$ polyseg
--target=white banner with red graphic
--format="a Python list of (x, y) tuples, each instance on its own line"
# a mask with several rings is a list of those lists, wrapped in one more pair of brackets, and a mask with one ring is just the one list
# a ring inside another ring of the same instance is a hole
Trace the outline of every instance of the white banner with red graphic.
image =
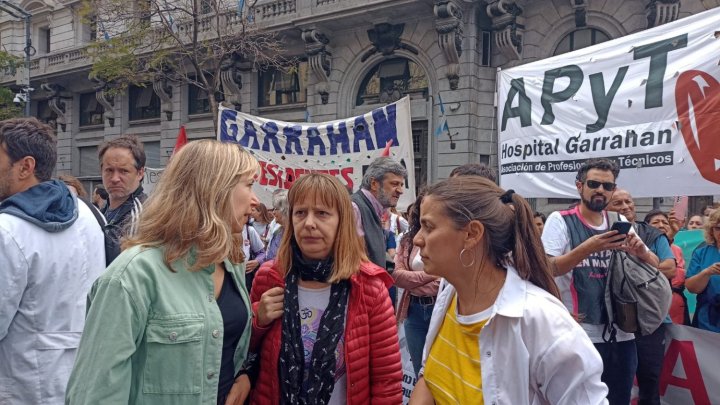
[(306, 173), (319, 172), (335, 176), (351, 191), (358, 191), (365, 170), (376, 157), (390, 156), (402, 164), (408, 171), (404, 192), (398, 203), (398, 209), (402, 210), (415, 200), (414, 162), (409, 98), (405, 97), (397, 102), (373, 110), (363, 115), (338, 120), (319, 123), (303, 123), (279, 121), (250, 115), (221, 106), (219, 112), (218, 139), (224, 142), (235, 142), (249, 150), (259, 161), (262, 168), (253, 191), (267, 204), (271, 201), (271, 192), (276, 189), (289, 189), (295, 179)]
[(578, 167), (589, 157), (605, 157), (615, 159), (622, 168), (618, 183), (638, 197), (659, 196), (664, 190), (673, 195), (699, 195), (716, 194), (720, 183), (720, 65), (720, 7), (676, 21), (573, 52), (500, 71), (498, 75), (498, 149), (501, 186), (529, 197), (577, 197), (575, 178)]
[[(697, 405), (712, 404), (720, 404), (720, 367), (720, 334), (690, 327), (672, 324), (666, 327), (666, 350), (660, 380), (660, 390), (661, 402), (665, 405), (693, 404)], [(637, 404), (637, 399), (633, 398), (632, 405)]]

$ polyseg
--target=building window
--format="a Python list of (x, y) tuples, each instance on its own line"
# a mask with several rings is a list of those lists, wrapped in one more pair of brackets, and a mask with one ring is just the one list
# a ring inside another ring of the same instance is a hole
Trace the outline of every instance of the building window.
[(192, 84), (188, 84), (188, 115), (211, 113), (211, 107), (208, 92), (201, 88)]
[(41, 121), (48, 124), (54, 128), (56, 128), (57, 114), (51, 109), (47, 100), (37, 102), (37, 118)]
[(129, 89), (129, 121), (133, 121), (147, 119), (160, 118), (161, 110), (161, 102), (159, 98), (155, 93), (151, 85), (149, 84), (145, 87), (131, 86)]
[(416, 186), (416, 194), (427, 184), (428, 178), (427, 168), (428, 164), (428, 121), (416, 121), (412, 123), (412, 139), (414, 159), (414, 171)]
[(160, 147), (160, 141), (153, 141), (151, 142), (144, 142), (143, 146), (146, 157), (146, 167), (153, 168), (161, 168)]
[(79, 125), (80, 127), (103, 124), (104, 107), (98, 103), (95, 92), (82, 94), (80, 96)]
[(405, 58), (395, 58), (380, 62), (374, 67), (370, 71), (362, 81), (356, 100), (356, 105), (371, 104), (384, 104), (396, 101), (408, 94), (413, 98), (426, 98), (428, 93), (428, 81), (423, 69), (417, 63)]
[(87, 146), (78, 148), (79, 152), (79, 177), (100, 177), (100, 166), (97, 146)]
[(43, 27), (38, 29), (38, 52), (42, 54), (43, 53), (49, 53), (51, 50), (51, 29), (48, 27)]
[(584, 28), (573, 31), (564, 37), (557, 46), (553, 55), (557, 55), (576, 50), (607, 41), (611, 38), (606, 33), (594, 28)]
[(308, 76), (308, 65), (306, 61), (302, 61), (297, 64), (287, 69), (270, 68), (260, 73), (259, 82), (259, 107), (302, 103), (306, 103), (306, 91)]
[(213, 12), (213, 4), (212, 0), (200, 0), (200, 13), (203, 14), (208, 14), (212, 12)]
[(481, 30), (480, 33), (479, 38), (481, 42), (481, 46), (480, 48), (482, 52), (481, 57), (481, 66), (485, 66), (487, 67), (491, 66), (491, 62), (492, 50), (491, 46), (492, 40), (492, 35), (491, 31), (487, 30)]

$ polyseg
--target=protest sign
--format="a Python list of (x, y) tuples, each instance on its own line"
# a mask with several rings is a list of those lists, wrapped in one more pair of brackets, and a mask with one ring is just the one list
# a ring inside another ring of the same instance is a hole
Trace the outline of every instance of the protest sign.
[(254, 190), (260, 199), (267, 204), (271, 201), (271, 192), (276, 189), (289, 189), (294, 180), (306, 173), (317, 172), (326, 173), (337, 177), (349, 191), (359, 190), (364, 171), (376, 157), (380, 157), (390, 142), (389, 155), (408, 169), (404, 193), (397, 207), (401, 210), (415, 200), (414, 160), (412, 142), (409, 97), (395, 103), (373, 110), (367, 114), (339, 120), (317, 123), (300, 123), (279, 121), (250, 115), (221, 106), (219, 113), (218, 138), (224, 142), (235, 142), (248, 149), (259, 161), (261, 168)]
[(666, 350), (660, 380), (660, 390), (661, 402), (666, 405), (689, 404), (720, 404), (720, 369), (716, 366), (720, 361), (720, 352), (718, 348), (720, 344), (720, 334), (690, 327), (672, 324), (666, 327)]
[(720, 7), (584, 49), (497, 72), (500, 181), (503, 188), (512, 189), (527, 197), (578, 197), (574, 179), (578, 169), (586, 159), (594, 157), (612, 158), (620, 164), (621, 172), (618, 182), (621, 186), (632, 191), (634, 197), (650, 197), (669, 193), (676, 195), (703, 195), (716, 193), (720, 180), (720, 139), (716, 135), (717, 122), (720, 117), (720, 67), (718, 63), (720, 40), (717, 35)]
[(145, 174), (143, 178), (142, 183), (143, 191), (149, 196), (154, 191), (155, 187), (161, 176), (165, 168), (151, 168), (145, 167)]

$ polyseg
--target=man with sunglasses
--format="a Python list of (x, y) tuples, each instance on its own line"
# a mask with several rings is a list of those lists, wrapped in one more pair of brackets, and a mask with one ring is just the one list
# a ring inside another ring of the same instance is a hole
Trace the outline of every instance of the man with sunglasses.
[[(615, 343), (607, 342), (603, 332), (608, 319), (605, 307), (604, 293), (610, 258), (613, 249), (621, 249), (654, 266), (658, 266), (658, 257), (651, 253), (633, 230), (626, 236), (609, 229), (609, 217), (605, 209), (613, 196), (619, 171), (617, 163), (608, 159), (598, 158), (586, 160), (576, 175), (576, 186), (581, 202), (571, 209), (552, 213), (546, 221), (542, 236), (542, 241), (554, 271), (563, 302), (577, 318), (602, 357), (604, 365), (602, 380), (609, 388), (608, 400), (610, 404), (628, 404), (637, 366), (637, 356), (634, 335), (618, 330)], [(620, 221), (627, 221), (621, 214)]]

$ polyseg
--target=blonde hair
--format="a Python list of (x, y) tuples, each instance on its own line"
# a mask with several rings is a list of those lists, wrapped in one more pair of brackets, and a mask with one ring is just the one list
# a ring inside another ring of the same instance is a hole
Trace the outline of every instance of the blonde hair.
[(146, 203), (137, 225), (137, 233), (123, 242), (123, 249), (138, 245), (164, 248), (164, 261), (173, 270), (171, 263), (186, 255), (192, 248), (196, 249), (195, 263), (190, 263), (190, 270), (195, 271), (228, 258), (235, 263), (240, 263), (244, 260), (241, 238), (233, 237), (232, 222), (236, 220), (232, 202), (233, 189), (242, 179), (254, 176), (259, 166), (256, 160), (245, 150), (237, 144), (224, 143), (214, 140), (203, 140), (187, 143), (170, 161), (151, 196)]
[(717, 246), (718, 241), (716, 239), (713, 232), (713, 227), (719, 225), (720, 225), (720, 210), (716, 210), (709, 216), (708, 220), (704, 223), (703, 227), (704, 231), (704, 238), (707, 244)]
[(289, 209), (287, 228), (284, 232), (277, 256), (278, 269), (284, 276), (292, 266), (292, 244), (298, 245), (294, 234), (293, 213), (296, 205), (305, 201), (310, 201), (322, 204), (329, 208), (333, 208), (337, 210), (339, 217), (338, 227), (331, 254), (334, 258), (333, 270), (328, 282), (333, 283), (350, 278), (354, 274), (359, 271), (360, 263), (368, 261), (364, 248), (364, 241), (357, 233), (354, 214), (350, 198), (346, 188), (340, 182), (337, 178), (326, 174), (313, 173), (304, 175), (296, 180), (293, 184), (288, 195)]

